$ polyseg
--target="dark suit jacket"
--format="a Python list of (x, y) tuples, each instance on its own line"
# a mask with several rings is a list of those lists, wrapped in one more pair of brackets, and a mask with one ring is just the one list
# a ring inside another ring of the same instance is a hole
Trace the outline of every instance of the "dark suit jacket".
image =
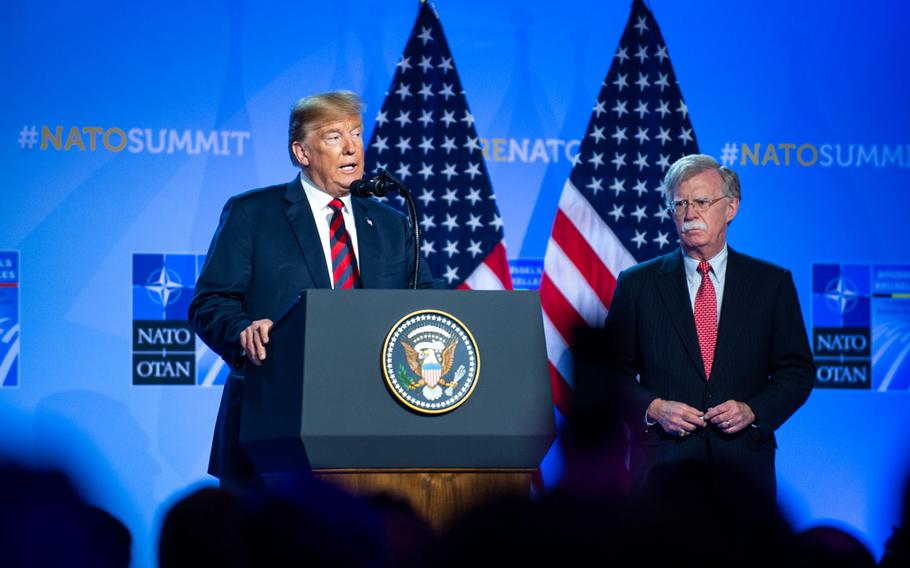
[[(240, 412), (243, 389), (242, 369), (245, 361), (239, 342), (240, 333), (255, 320), (266, 318), (277, 321), (297, 299), (302, 289), (332, 288), (315, 220), (299, 179), (289, 183), (250, 191), (231, 198), (225, 206), (196, 287), (189, 311), (190, 321), (203, 341), (230, 364), (234, 371), (225, 386), (215, 430), (209, 472), (218, 477), (242, 481), (255, 478), (255, 471), (239, 445)], [(365, 288), (407, 288), (413, 271), (415, 247), (406, 217), (373, 199), (352, 198), (352, 207), (356, 226), (361, 284)], [(433, 283), (427, 264), (420, 262), (420, 287), (431, 287)]]
[[(654, 465), (692, 458), (730, 465), (749, 471), (764, 488), (774, 491), (774, 432), (806, 401), (814, 381), (814, 365), (796, 292), (790, 273), (781, 267), (729, 250), (712, 377), (706, 381), (685, 275), (683, 256), (679, 250), (628, 269), (620, 274), (607, 320), (610, 355), (610, 381), (622, 403), (625, 420), (631, 431), (630, 467), (633, 480), (641, 481)], [(728, 436), (713, 426), (683, 438), (667, 434), (658, 424), (648, 428), (644, 421), (647, 406), (656, 398), (682, 402), (703, 411), (731, 399), (747, 403), (755, 413), (757, 428), (749, 428)]]

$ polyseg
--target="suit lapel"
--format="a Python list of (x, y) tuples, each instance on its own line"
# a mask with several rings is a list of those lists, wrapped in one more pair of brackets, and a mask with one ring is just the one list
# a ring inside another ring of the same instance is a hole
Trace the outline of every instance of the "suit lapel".
[(351, 200), (357, 234), (357, 257), (360, 273), (361, 284), (363, 288), (374, 288), (378, 286), (379, 253), (378, 238), (375, 222), (369, 214), (366, 207), (365, 198), (358, 198), (354, 197)]
[(285, 214), (299, 245), (309, 272), (317, 288), (331, 288), (325, 257), (319, 237), (312, 212), (299, 178), (288, 183), (284, 199), (286, 203)]
[[(743, 257), (728, 247), (728, 255), (723, 296), (715, 355), (714, 369), (722, 369), (732, 355), (744, 322), (748, 319), (749, 299), (753, 297), (753, 293), (751, 289), (752, 283), (748, 277), (747, 270)], [(722, 378), (725, 374), (721, 371), (715, 374), (712, 370), (712, 375)]]
[(663, 260), (657, 285), (659, 291), (674, 327), (682, 342), (689, 357), (703, 378), (705, 377), (704, 367), (698, 342), (696, 328), (687, 286), (684, 265), (681, 251), (665, 256)]

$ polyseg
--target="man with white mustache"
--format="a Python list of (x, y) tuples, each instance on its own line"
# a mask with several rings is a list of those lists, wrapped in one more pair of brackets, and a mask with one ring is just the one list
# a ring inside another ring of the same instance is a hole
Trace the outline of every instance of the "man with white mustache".
[(774, 433), (806, 400), (813, 386), (815, 369), (797, 296), (790, 271), (734, 251), (726, 243), (727, 228), (738, 212), (742, 195), (738, 175), (706, 155), (686, 155), (668, 169), (662, 184), (668, 210), (677, 226), (681, 249), (628, 269), (620, 274), (606, 323), (610, 354), (609, 381), (622, 406), (630, 433), (630, 469), (633, 482), (641, 483), (656, 465), (691, 459), (740, 469), (753, 478), (757, 488), (770, 496), (776, 495), (774, 456), (776, 445)]
[[(233, 368), (222, 395), (208, 471), (221, 479), (222, 486), (245, 488), (262, 486), (262, 480), (239, 443), (245, 365), (261, 365), (269, 351), (269, 333), (274, 321), (287, 311), (304, 289), (407, 288), (414, 269), (415, 245), (407, 218), (376, 200), (352, 197), (349, 186), (364, 175), (362, 101), (355, 93), (340, 91), (317, 94), (299, 100), (290, 111), (287, 148), (291, 161), (301, 171), (291, 182), (245, 192), (228, 200), (198, 280), (188, 316), (197, 334)], [(434, 284), (426, 263), (420, 262), (419, 286), (425, 288)], [(339, 351), (326, 357), (345, 357), (344, 338), (338, 338)]]

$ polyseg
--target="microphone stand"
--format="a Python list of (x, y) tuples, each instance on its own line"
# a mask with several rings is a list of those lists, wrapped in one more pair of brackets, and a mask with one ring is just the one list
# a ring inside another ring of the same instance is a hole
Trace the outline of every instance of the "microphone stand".
[(380, 170), (380, 175), (386, 174), (396, 185), (400, 193), (405, 199), (412, 228), (414, 243), (414, 257), (415, 261), (411, 287), (413, 289), (418, 289), (419, 283), (420, 249), (420, 231), (417, 218), (416, 206), (411, 194), (405, 185), (390, 174), (384, 170)]

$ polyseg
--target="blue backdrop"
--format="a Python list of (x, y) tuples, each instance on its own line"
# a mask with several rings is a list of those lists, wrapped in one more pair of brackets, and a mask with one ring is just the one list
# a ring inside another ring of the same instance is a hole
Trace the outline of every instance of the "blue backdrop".
[[(206, 482), (205, 469), (222, 378), (210, 352), (188, 357), (207, 378), (194, 385), (135, 386), (134, 321), (180, 319), (145, 309), (153, 294), (190, 294), (199, 253), (204, 255), (225, 199), (248, 188), (290, 180), (295, 174), (285, 151), (289, 104), (306, 93), (349, 88), (364, 95), (368, 136), (417, 13), (417, 0), (336, 3), (236, 2), (10, 2), (0, 5), (0, 67), (3, 71), (0, 160), (0, 371), (0, 438), (5, 451), (30, 460), (61, 464), (73, 474), (88, 498), (125, 520), (136, 538), (137, 566), (151, 565), (162, 509), (196, 483)], [(897, 0), (734, 3), (655, 0), (650, 5), (660, 23), (701, 149), (738, 169), (745, 199), (728, 238), (737, 249), (792, 268), (808, 327), (848, 327), (847, 300), (864, 310), (875, 380), (860, 389), (819, 389), (780, 432), (778, 462), (782, 504), (798, 528), (824, 521), (846, 525), (879, 554), (896, 518), (901, 479), (910, 466), (910, 366), (907, 362), (910, 262), (910, 136), (910, 84), (905, 77), (910, 50), (904, 38), (910, 7)], [(542, 259), (563, 182), (630, 11), (630, 3), (571, 0), (560, 2), (441, 0), (436, 4), (481, 138), (502, 216), (510, 259)], [(138, 269), (154, 255), (166, 255), (165, 269)], [(844, 350), (836, 353), (830, 377), (844, 372)], [(523, 153), (524, 138), (548, 151)]]

